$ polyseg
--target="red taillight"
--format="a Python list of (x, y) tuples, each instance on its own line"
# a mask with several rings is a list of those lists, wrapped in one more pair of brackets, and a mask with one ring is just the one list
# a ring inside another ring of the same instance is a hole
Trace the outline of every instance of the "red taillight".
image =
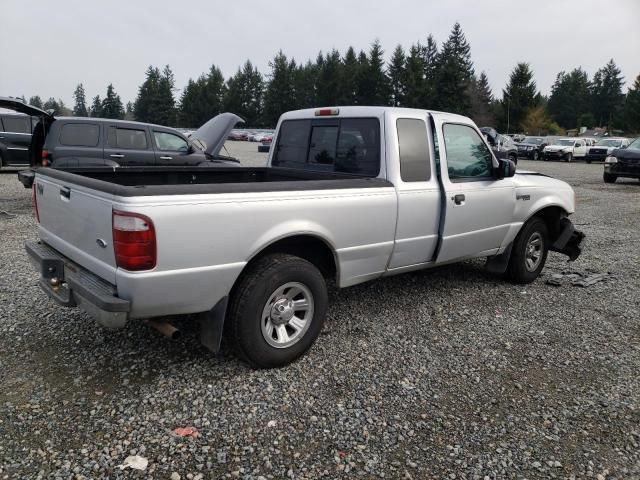
[(135, 213), (113, 210), (112, 215), (112, 226), (114, 250), (116, 259), (116, 263), (118, 267), (129, 271), (140, 271), (153, 269), (156, 265), (156, 242), (155, 231), (153, 223), (149, 218), (143, 215)]
[(32, 205), (37, 222), (40, 223), (39, 216), (38, 206), (37, 201), (37, 184), (34, 180), (34, 182), (32, 186)]
[(315, 116), (334, 116), (339, 115), (339, 109), (335, 108), (328, 108), (324, 109), (320, 109), (315, 111)]
[(45, 167), (49, 165), (50, 161), (50, 156), (49, 152), (45, 149), (42, 149), (41, 156), (41, 165)]

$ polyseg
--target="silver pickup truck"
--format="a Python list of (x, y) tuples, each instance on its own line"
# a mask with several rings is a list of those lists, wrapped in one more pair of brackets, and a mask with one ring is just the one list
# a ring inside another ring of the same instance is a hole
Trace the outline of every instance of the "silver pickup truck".
[(322, 327), (328, 306), (326, 280), (333, 279), (338, 287), (347, 287), (376, 278), (486, 256), (488, 269), (521, 284), (533, 281), (542, 270), (549, 250), (577, 259), (584, 234), (575, 230), (568, 217), (575, 209), (575, 194), (568, 184), (540, 174), (516, 171), (512, 161), (496, 159), (475, 124), (466, 117), (442, 112), (380, 107), (342, 107), (293, 111), (281, 116), (266, 168), (222, 167), (202, 169), (187, 167), (122, 168), (61, 170), (39, 168), (33, 188), (40, 241), (26, 243), (27, 251), (40, 270), (42, 288), (61, 305), (81, 308), (107, 327), (121, 328), (130, 320), (143, 319), (168, 334), (173, 330), (164, 316), (192, 314), (200, 320), (202, 344), (217, 352), (223, 331), (232, 338), (241, 357), (256, 367), (279, 367), (296, 359), (312, 345)]

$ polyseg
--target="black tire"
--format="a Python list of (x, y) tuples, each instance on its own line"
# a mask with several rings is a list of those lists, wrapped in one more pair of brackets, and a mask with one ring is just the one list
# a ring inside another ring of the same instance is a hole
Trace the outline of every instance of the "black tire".
[(508, 159), (512, 161), (516, 164), (517, 164), (517, 155), (513, 154), (509, 154), (508, 157)]
[[(524, 226), (514, 241), (507, 271), (507, 276), (511, 281), (521, 284), (527, 284), (533, 282), (539, 275), (545, 264), (548, 252), (549, 244), (548, 230), (544, 221), (538, 217), (533, 217)], [(530, 246), (530, 241), (538, 237), (541, 241), (540, 250), (540, 260), (536, 263), (534, 268), (527, 263), (528, 258), (527, 253)]]
[(615, 183), (617, 179), (617, 176), (609, 173), (604, 173), (603, 175), (603, 179), (605, 183)]
[(592, 162), (592, 160), (590, 159), (585, 159), (585, 161), (587, 164), (591, 164)]
[(540, 158), (539, 152), (534, 150), (532, 159), (535, 161), (539, 160)]
[[(286, 365), (296, 360), (310, 348), (320, 333), (325, 319), (328, 302), (327, 290), (325, 280), (319, 270), (311, 263), (301, 258), (285, 254), (270, 254), (256, 260), (243, 275), (233, 292), (228, 315), (228, 333), (232, 338), (239, 356), (255, 368), (274, 368)], [(294, 282), (307, 288), (312, 297), (313, 310), (309, 326), (292, 345), (282, 348), (276, 348), (268, 343), (262, 328), (263, 312), (267, 307), (267, 303), (280, 287)]]
[(573, 158), (573, 154), (571, 153), (567, 153), (565, 156), (565, 162), (572, 162)]

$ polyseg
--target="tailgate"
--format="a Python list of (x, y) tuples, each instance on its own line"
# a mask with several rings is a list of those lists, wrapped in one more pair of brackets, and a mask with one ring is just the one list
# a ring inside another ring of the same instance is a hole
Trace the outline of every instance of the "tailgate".
[(36, 174), (36, 186), (37, 204), (40, 222), (39, 229), (40, 239), (76, 263), (111, 283), (115, 284), (116, 263), (112, 242), (112, 203), (109, 197), (87, 188), (67, 183), (45, 175)]

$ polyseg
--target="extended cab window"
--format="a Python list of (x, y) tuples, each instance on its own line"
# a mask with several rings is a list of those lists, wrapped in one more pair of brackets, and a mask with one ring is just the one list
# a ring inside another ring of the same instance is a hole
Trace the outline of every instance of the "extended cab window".
[(165, 132), (160, 132), (154, 131), (153, 133), (157, 148), (160, 150), (168, 151), (187, 152), (188, 150), (188, 143), (184, 139), (177, 135), (171, 133)]
[(71, 123), (67, 123), (62, 126), (59, 140), (61, 145), (70, 146), (79, 146), (94, 147), (98, 145), (99, 137), (99, 126), (95, 124)]
[(366, 118), (350, 119), (342, 119), (336, 118), (324, 120), (287, 120), (281, 124), (272, 164), (276, 166), (321, 171), (337, 172), (370, 176), (377, 176), (379, 172), (380, 157), (379, 153), (380, 145), (379, 120)]
[(30, 117), (4, 117), (3, 122), (5, 131), (9, 133), (22, 133), (31, 134)]
[(132, 149), (143, 150), (147, 149), (147, 141), (146, 132), (143, 130), (126, 128), (110, 127), (109, 126), (108, 141), (109, 146), (124, 149)]
[(430, 178), (430, 159), (428, 145), (428, 137), (425, 121), (418, 119), (398, 119), (396, 123), (398, 139), (400, 164), (401, 178), (404, 182), (413, 182), (428, 181)]
[(443, 124), (444, 145), (446, 153), (448, 173), (450, 180), (455, 182), (464, 181), (469, 181), (477, 179), (488, 178), (492, 177), (492, 155), (488, 148), (482, 140), (479, 134), (472, 128), (466, 125), (452, 124)]

